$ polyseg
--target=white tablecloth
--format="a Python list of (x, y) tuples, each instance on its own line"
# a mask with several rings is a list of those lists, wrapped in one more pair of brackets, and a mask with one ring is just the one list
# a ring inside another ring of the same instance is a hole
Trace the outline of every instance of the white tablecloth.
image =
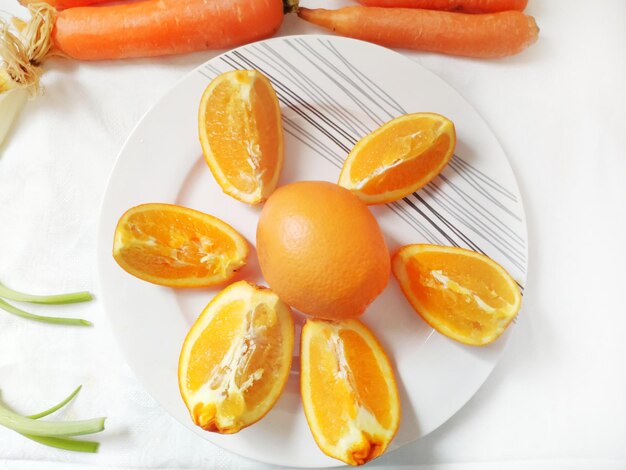
[[(437, 431), (415, 443), (376, 461), (372, 467), (444, 470), (539, 469), (626, 469), (626, 274), (626, 1), (531, 0), (527, 11), (535, 16), (541, 28), (540, 41), (523, 55), (499, 61), (478, 61), (427, 54), (407, 54), (457, 88), (479, 111), (497, 135), (517, 175), (527, 210), (530, 246), (530, 265), (523, 312), (497, 369), (468, 405)], [(216, 54), (208, 52), (173, 58), (87, 64), (55, 59), (46, 63), (45, 94), (27, 105), (8, 143), (0, 152), (0, 280), (15, 288), (42, 293), (96, 288), (96, 228), (101, 198), (118, 150), (135, 124), (155, 100), (187, 72)], [(117, 347), (98, 299), (90, 304), (62, 307), (29, 307), (33, 312), (61, 312), (94, 320), (96, 327), (82, 330), (41, 325), (0, 312), (0, 386), (5, 400), (23, 412), (34, 412), (60, 399), (78, 384), (85, 385), (80, 397), (60, 416), (77, 419), (102, 415), (109, 416), (97, 455), (76, 454), (43, 447), (0, 427), (0, 469), (189, 468), (234, 469), (269, 468), (217, 448), (195, 436), (161, 410), (136, 381)], [(316, 30), (290, 17), (280, 33), (286, 35)], [(303, 6), (342, 5), (348, 1), (302, 0)], [(16, 13), (24, 11), (12, 0), (0, 0), (0, 9)]]

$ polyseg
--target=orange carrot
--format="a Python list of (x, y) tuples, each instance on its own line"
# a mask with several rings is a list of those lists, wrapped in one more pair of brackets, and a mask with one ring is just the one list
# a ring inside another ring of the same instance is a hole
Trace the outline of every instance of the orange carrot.
[(297, 14), (305, 20), (333, 31), (341, 35), (376, 43), (388, 47), (437, 52), (462, 56), (482, 58), (496, 58), (518, 53), (537, 40), (539, 30), (533, 17), (527, 16), (520, 12), (514, 11), (477, 15), (415, 9), (364, 7), (357, 6), (334, 10), (300, 8)]
[(54, 7), (55, 9), (60, 10), (76, 7), (92, 5), (100, 3), (109, 3), (113, 0), (19, 0), (22, 5), (27, 6), (37, 3), (46, 3)]
[(492, 13), (513, 10), (522, 11), (527, 7), (528, 0), (357, 0), (363, 5), (377, 7), (389, 7), (416, 8), (434, 10), (453, 11), (467, 13)]
[(228, 48), (268, 37), (274, 34), (282, 24), (284, 14), (297, 6), (297, 0), (145, 0), (141, 1), (102, 6), (71, 8), (57, 12), (45, 3), (30, 4), (34, 22), (44, 11), (55, 18), (54, 25), (44, 25), (45, 30), (52, 30), (51, 38), (54, 51), (75, 59), (88, 60), (98, 60), (156, 56), (185, 53), (202, 50)]

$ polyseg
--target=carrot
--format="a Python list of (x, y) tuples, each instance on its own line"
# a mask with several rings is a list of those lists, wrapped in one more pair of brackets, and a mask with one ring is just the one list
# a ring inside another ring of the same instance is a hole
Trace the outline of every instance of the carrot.
[(227, 48), (268, 37), (277, 31), (283, 21), (283, 0), (147, 0), (141, 2), (109, 6), (69, 9), (59, 13), (53, 37), (55, 45), (61, 52), (76, 59), (93, 60), (156, 56), (185, 53), (201, 50)]
[[(30, 5), (34, 22), (39, 22), (41, 31), (32, 38), (37, 41), (48, 40), (52, 42), (53, 52), (81, 60), (99, 60), (157, 56), (186, 53), (202, 50), (228, 48), (268, 37), (275, 33), (282, 24), (284, 13), (297, 7), (297, 0), (145, 0), (141, 1), (102, 6), (70, 8), (59, 12), (45, 2)], [(53, 23), (40, 21), (44, 13), (53, 18)]]
[(102, 3), (109, 3), (113, 0), (19, 0), (22, 5), (27, 6), (37, 3), (46, 3), (58, 10), (61, 10), (69, 8), (85, 6), (97, 4)]
[(453, 11), (467, 13), (492, 13), (513, 10), (522, 11), (527, 7), (528, 0), (357, 0), (364, 6), (383, 7), (420, 8), (420, 9)]
[(364, 7), (357, 6), (333, 10), (299, 8), (298, 15), (307, 21), (331, 30), (341, 35), (372, 42), (388, 47), (437, 52), (462, 56), (482, 58), (496, 58), (518, 53), (537, 40), (539, 30), (533, 17), (527, 16), (520, 12), (512, 11), (489, 14), (475, 15), (415, 9)]

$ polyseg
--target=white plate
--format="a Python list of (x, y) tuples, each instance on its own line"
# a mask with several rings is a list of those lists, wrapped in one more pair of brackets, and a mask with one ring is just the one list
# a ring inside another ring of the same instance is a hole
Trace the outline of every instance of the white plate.
[[(235, 227), (253, 243), (259, 209), (246, 206), (223, 194), (204, 163), (197, 135), (197, 109), (202, 92), (216, 74), (236, 68), (258, 69), (270, 78), (280, 98), (286, 134), (286, 161), (280, 184), (298, 180), (337, 180), (342, 161), (357, 139), (392, 118), (405, 113), (423, 111), (442, 113), (455, 122), (458, 135), (457, 155), (437, 179), (416, 194), (399, 203), (372, 209), (380, 222), (392, 250), (403, 244), (422, 242), (463, 246), (482, 251), (502, 264), (523, 285), (525, 281), (527, 251), (524, 212), (514, 176), (499, 143), (479, 115), (455, 90), (429, 71), (395, 52), (367, 43), (331, 36), (299, 36), (278, 38), (242, 47), (209, 61), (184, 78), (148, 112), (133, 131), (118, 158), (103, 201), (99, 233), (99, 260), (100, 294), (121, 349), (135, 374), (159, 404), (189, 429), (218, 446), (259, 461), (293, 467), (328, 467), (340, 464), (319, 451), (309, 431), (300, 403), (297, 359), (285, 392), (265, 419), (235, 435), (222, 436), (200, 430), (192, 424), (177, 388), (177, 363), (181, 344), (192, 322), (217, 290), (174, 290), (139, 281), (119, 268), (110, 255), (117, 219), (131, 206), (148, 202), (176, 203), (216, 215)], [(511, 331), (491, 346), (480, 348), (466, 347), (436, 333), (422, 321), (405, 300), (394, 279), (362, 318), (377, 334), (395, 364), (402, 402), (402, 424), (390, 451), (422, 437), (444, 423), (468, 401), (492, 371)], [(254, 254), (240, 277), (262, 282)]]

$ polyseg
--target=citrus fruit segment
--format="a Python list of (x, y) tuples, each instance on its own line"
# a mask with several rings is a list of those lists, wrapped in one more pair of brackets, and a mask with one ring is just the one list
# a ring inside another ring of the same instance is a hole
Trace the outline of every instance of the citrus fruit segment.
[(303, 328), (301, 339), (301, 391), (304, 410), (310, 429), (320, 449), (328, 455), (351, 465), (361, 465), (381, 455), (395, 435), (400, 423), (400, 404), (393, 370), (382, 347), (368, 328), (362, 323), (353, 319), (337, 322), (309, 319)]
[(205, 158), (216, 180), (224, 192), (242, 202), (253, 204), (264, 201), (276, 187), (283, 162), (283, 134), (280, 109), (276, 94), (269, 80), (260, 72), (252, 70), (237, 70), (219, 75), (209, 85), (204, 92), (200, 103), (198, 120), (200, 141)]
[(465, 344), (480, 346), (491, 343), (500, 336), (519, 311), (521, 304), (521, 295), (520, 290), (513, 278), (498, 264), (486, 256), (464, 248), (417, 244), (402, 247), (394, 256), (392, 262), (393, 273), (398, 280), (402, 290), (413, 307), (428, 324), (444, 335)]
[(366, 206), (349, 191), (333, 183), (316, 181), (292, 183), (278, 188), (264, 205), (257, 228), (257, 251), (262, 272), (270, 287), (289, 305), (307, 314), (328, 319), (354, 318), (362, 314), (366, 308), (386, 287), (390, 274), (390, 258), (386, 243), (377, 221)]
[(261, 419), (272, 407), (279, 397), (289, 376), (294, 340), (294, 326), (291, 310), (270, 290), (240, 280), (228, 287), (213, 298), (192, 326), (183, 344), (179, 361), (178, 375), (180, 392), (195, 424), (206, 430), (226, 434), (235, 433)]
[(148, 282), (171, 287), (202, 287), (222, 283), (232, 278), (236, 271), (245, 265), (249, 250), (248, 243), (235, 229), (219, 219), (201, 212), (175, 205), (152, 203), (137, 206), (130, 209), (120, 218), (115, 231), (113, 251), (113, 257), (122, 268), (131, 274)]
[(350, 153), (344, 163), (339, 180), (340, 185), (350, 190), (367, 204), (379, 204), (393, 202), (411, 194), (427, 184), (444, 168), (454, 153), (456, 137), (454, 124), (448, 119), (440, 115), (432, 113), (416, 113), (402, 116), (392, 120), (359, 141)]

